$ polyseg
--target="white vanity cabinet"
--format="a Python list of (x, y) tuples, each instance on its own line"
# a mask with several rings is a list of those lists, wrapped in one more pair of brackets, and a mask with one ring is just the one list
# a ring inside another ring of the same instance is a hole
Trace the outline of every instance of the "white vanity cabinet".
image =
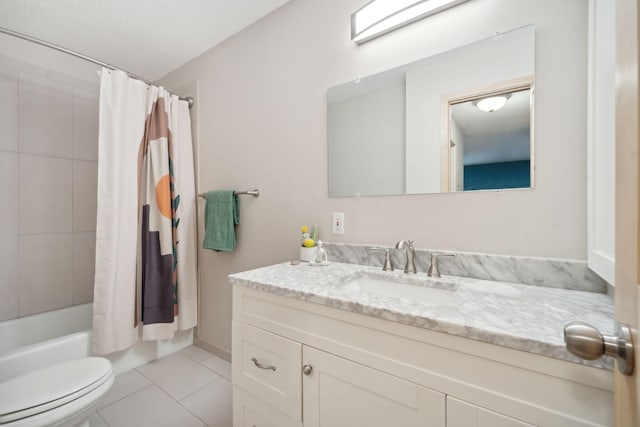
[[(234, 320), (234, 353), (233, 375), (236, 392), (234, 396), (237, 418), (234, 425), (255, 427), (266, 426), (295, 425), (304, 418), (304, 427), (402, 426), (407, 427), (445, 427), (445, 395), (394, 376), (320, 350), (300, 344)], [(256, 405), (256, 395), (265, 403)]]
[(330, 307), (236, 285), (234, 289), (233, 332), (234, 427), (331, 427), (378, 426), (463, 427), (584, 426), (612, 425), (612, 373), (608, 371), (476, 341)]

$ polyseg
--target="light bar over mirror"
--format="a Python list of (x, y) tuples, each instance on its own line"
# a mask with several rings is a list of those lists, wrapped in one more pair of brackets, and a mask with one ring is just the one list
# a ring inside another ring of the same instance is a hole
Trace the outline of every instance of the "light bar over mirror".
[(360, 44), (426, 17), (455, 6), (469, 0), (372, 0), (351, 15), (351, 38), (355, 43)]

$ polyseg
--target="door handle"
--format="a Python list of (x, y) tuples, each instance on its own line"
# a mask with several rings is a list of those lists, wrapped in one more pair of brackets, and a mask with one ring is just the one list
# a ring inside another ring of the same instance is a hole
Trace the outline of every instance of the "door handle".
[(617, 362), (618, 370), (625, 375), (632, 375), (634, 368), (634, 347), (632, 339), (631, 329), (627, 325), (621, 324), (617, 326), (616, 335), (611, 336), (601, 334), (598, 329), (588, 324), (580, 322), (573, 322), (566, 325), (564, 329), (564, 340), (568, 351), (581, 358), (588, 360), (595, 360), (604, 355), (614, 357)]

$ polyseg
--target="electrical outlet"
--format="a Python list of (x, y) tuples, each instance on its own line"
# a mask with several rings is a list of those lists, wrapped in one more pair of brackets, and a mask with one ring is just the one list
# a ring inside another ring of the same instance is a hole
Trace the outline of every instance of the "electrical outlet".
[(337, 234), (342, 235), (344, 234), (344, 213), (333, 213), (332, 230), (333, 234)]

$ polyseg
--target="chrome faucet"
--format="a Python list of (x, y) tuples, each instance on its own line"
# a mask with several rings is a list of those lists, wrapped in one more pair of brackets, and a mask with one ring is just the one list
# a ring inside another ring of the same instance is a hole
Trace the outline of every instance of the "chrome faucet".
[(405, 273), (416, 274), (416, 269), (414, 259), (414, 242), (411, 240), (401, 240), (397, 242), (395, 249), (405, 250), (406, 258), (406, 263), (404, 271)]

